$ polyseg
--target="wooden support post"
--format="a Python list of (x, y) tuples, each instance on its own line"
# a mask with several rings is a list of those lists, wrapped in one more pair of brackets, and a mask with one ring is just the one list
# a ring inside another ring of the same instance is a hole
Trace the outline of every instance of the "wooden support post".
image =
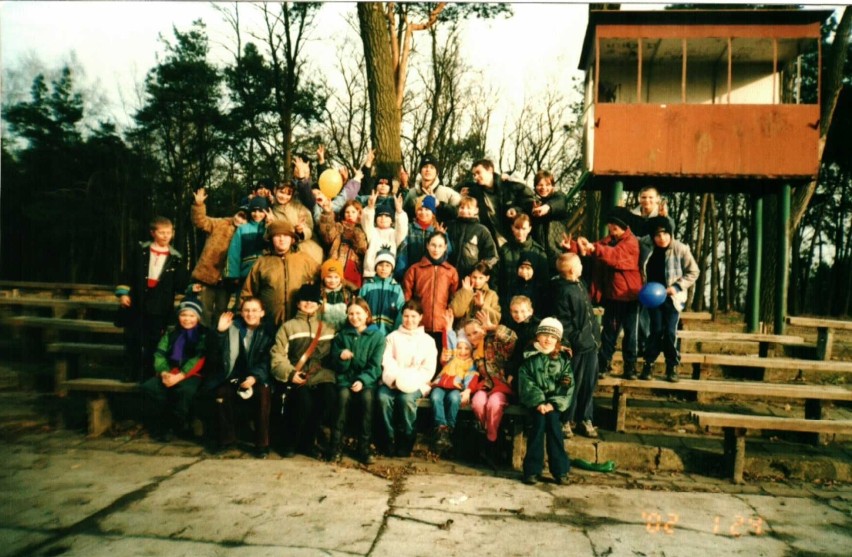
[[(805, 412), (805, 419), (809, 419), (818, 420), (822, 419), (822, 401), (818, 399), (806, 399), (804, 408)], [(813, 445), (819, 445), (821, 442), (821, 438), (819, 433), (804, 433), (807, 442)]]
[(753, 195), (752, 202), (752, 215), (749, 242), (748, 296), (746, 306), (747, 332), (754, 333), (759, 332), (759, 320), (760, 316), (759, 307), (760, 303), (762, 243), (763, 200), (758, 193)]
[(618, 432), (624, 432), (626, 428), (625, 424), (626, 420), (627, 402), (627, 391), (620, 386), (617, 385), (613, 387), (612, 404), (612, 409), (615, 419), (614, 430)]
[(833, 338), (834, 334), (832, 329), (827, 327), (818, 327), (817, 331), (816, 356), (817, 360), (827, 361), (831, 359), (832, 353)]
[(769, 343), (767, 342), (759, 342), (759, 357), (764, 358), (768, 357), (769, 347)]
[(789, 225), (791, 209), (791, 188), (790, 184), (784, 184), (778, 195), (778, 213), (777, 230), (780, 248), (778, 255), (778, 273), (776, 281), (775, 301), (774, 334), (785, 335), (787, 326), (786, 321), (789, 277), (790, 241)]
[(57, 354), (54, 361), (54, 365), (55, 369), (54, 374), (54, 392), (57, 397), (66, 397), (68, 392), (63, 386), (64, 382), (68, 379), (68, 367), (69, 369), (68, 355), (64, 354)]
[(522, 470), (523, 466), (523, 460), (526, 453), (526, 442), (524, 432), (525, 420), (523, 416), (513, 416), (511, 420), (512, 454), (511, 452), (511, 465), (514, 470)]
[(108, 399), (104, 393), (97, 393), (89, 398), (87, 402), (88, 428), (89, 437), (98, 437), (110, 429), (112, 425), (112, 418)]
[(732, 482), (739, 484), (744, 483), (743, 479), (743, 475), (745, 460), (745, 438), (746, 428), (723, 427), (724, 439), (724, 454), (726, 466), (731, 474)]

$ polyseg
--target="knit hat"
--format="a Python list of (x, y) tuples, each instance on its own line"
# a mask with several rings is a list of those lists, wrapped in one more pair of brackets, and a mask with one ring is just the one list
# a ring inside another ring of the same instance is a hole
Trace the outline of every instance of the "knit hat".
[(520, 255), (517, 265), (518, 268), (525, 265), (534, 268), (534, 266), (530, 252), (526, 251), (522, 251)]
[(624, 207), (614, 207), (607, 216), (606, 224), (614, 224), (626, 230), (629, 226), (629, 222), (632, 216), (629, 210)]
[(393, 185), (393, 176), (391, 175), (381, 175), (376, 178), (376, 186), (377, 186), (383, 182), (387, 184), (391, 189), (392, 191)]
[(192, 297), (190, 298), (186, 298), (179, 304), (178, 309), (178, 314), (186, 310), (191, 311), (195, 313), (199, 319), (202, 317), (203, 309), (200, 303), (196, 297)]
[(322, 295), (320, 287), (318, 284), (308, 283), (302, 285), (297, 292), (296, 297), (296, 303), (304, 301), (320, 303), (322, 302)]
[(266, 197), (259, 196), (255, 196), (249, 201), (248, 208), (249, 212), (255, 209), (260, 209), (265, 210), (269, 208), (269, 203)]
[(541, 321), (536, 331), (536, 334), (546, 334), (554, 336), (558, 339), (562, 339), (563, 329), (562, 324), (556, 319), (552, 317), (547, 317)]
[(390, 216), (393, 220), (393, 212), (390, 207), (386, 202), (381, 204), (377, 204), (375, 214), (376, 218), (382, 215)]
[(429, 153), (425, 153), (422, 157), (420, 162), (419, 169), (420, 171), (425, 166), (430, 164), (434, 166), (436, 169), (437, 174), (440, 174), (440, 165), (438, 161), (433, 154)]
[(344, 277), (344, 269), (343, 264), (338, 260), (334, 259), (330, 259), (321, 264), (321, 278), (324, 280), (331, 272), (338, 274), (342, 281)]
[(457, 331), (456, 346), (457, 347), (462, 343), (466, 343), (467, 345), (472, 347), (472, 343), (470, 341), (467, 337), (463, 330)]
[(423, 198), (421, 202), (421, 206), (429, 209), (432, 213), (436, 212), (437, 205), (437, 201), (434, 196), (428, 195)]
[(293, 237), (295, 240), (296, 236), (294, 227), (290, 222), (282, 220), (277, 220), (268, 225), (267, 230), (267, 237), (271, 239), (274, 235), (285, 235)]
[(658, 216), (651, 219), (650, 225), (651, 224), (650, 230), (651, 229), (653, 235), (662, 230), (672, 235), (675, 227), (672, 219), (666, 216)]
[(395, 267), (395, 256), (388, 247), (384, 246), (378, 250), (375, 260), (376, 267), (379, 263), (385, 262), (390, 263), (392, 267)]

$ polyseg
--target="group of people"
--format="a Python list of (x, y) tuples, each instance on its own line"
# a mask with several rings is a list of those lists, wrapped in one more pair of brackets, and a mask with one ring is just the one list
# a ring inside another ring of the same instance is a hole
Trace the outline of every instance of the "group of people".
[[(596, 437), (592, 399), (599, 375), (609, 372), (617, 338), (623, 329), (624, 377), (635, 378), (640, 335), (645, 338), (641, 379), (649, 379), (660, 352), (665, 354), (667, 379), (676, 381), (679, 358), (676, 340), (678, 317), (698, 270), (688, 247), (673, 238), (674, 228), (654, 187), (641, 190), (637, 210), (615, 207), (607, 218), (609, 235), (595, 242), (566, 234), (567, 202), (548, 171), (537, 172), (533, 189), (496, 173), (491, 160), (474, 161), (471, 181), (454, 188), (440, 182), (440, 165), (432, 155), (423, 155), (414, 184), (403, 170), (396, 176), (373, 176), (372, 151), (352, 178), (342, 169), (343, 188), (331, 199), (312, 180), (312, 167), (306, 155), (295, 155), (290, 182), (261, 181), (252, 188), (242, 207), (231, 217), (208, 217), (205, 190), (197, 190), (191, 211), (192, 223), (208, 236), (190, 279), (184, 280), (182, 256), (170, 245), (175, 230), (169, 220), (159, 216), (151, 222), (151, 241), (140, 244), (131, 256), (125, 283), (117, 288), (130, 358), (130, 378), (143, 381), (149, 430), (159, 440), (186, 433), (192, 402), (201, 391), (214, 408), (219, 451), (236, 444), (235, 408), (247, 404), (253, 418), (256, 456), (269, 455), (271, 422), (279, 407), (283, 455), (305, 454), (334, 461), (340, 459), (346, 434), (352, 430), (356, 458), (367, 465), (373, 461), (373, 416), (380, 416), (375, 445), (388, 455), (409, 456), (413, 450), (418, 399), (429, 396), (433, 412), (433, 448), (441, 453), (450, 449), (460, 407), (470, 405), (483, 436), (482, 456), (493, 464), (503, 410), (514, 401), (529, 409), (524, 481), (535, 484), (542, 472), (545, 446), (553, 480), (563, 482), (570, 467), (563, 440), (577, 428), (588, 437)], [(662, 282), (668, 297), (660, 307), (647, 310), (646, 334), (640, 333), (639, 291), (645, 282)], [(174, 324), (174, 296), (186, 290)], [(593, 304), (605, 307), (602, 324), (594, 317)], [(316, 150), (320, 172), (325, 165), (323, 147)]]

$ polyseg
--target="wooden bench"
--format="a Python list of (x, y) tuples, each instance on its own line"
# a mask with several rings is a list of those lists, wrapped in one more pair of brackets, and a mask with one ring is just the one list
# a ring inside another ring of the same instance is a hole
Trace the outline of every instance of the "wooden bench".
[(745, 462), (745, 437), (747, 430), (762, 430), (783, 431), (831, 434), (847, 434), (852, 433), (852, 420), (817, 420), (788, 418), (765, 416), (757, 416), (723, 413), (700, 412), (696, 411), (690, 414), (701, 428), (721, 427), (724, 434), (724, 458), (734, 483), (743, 483), (743, 473)]
[(112, 425), (112, 417), (107, 396), (110, 393), (138, 393), (140, 389), (140, 384), (133, 382), (124, 382), (113, 379), (80, 378), (68, 380), (61, 383), (59, 388), (65, 392), (76, 391), (88, 393), (87, 411), (88, 434), (92, 437), (98, 437), (110, 429)]
[(628, 396), (631, 391), (646, 390), (674, 391), (733, 395), (747, 397), (790, 398), (805, 401), (805, 419), (822, 419), (822, 401), (852, 401), (852, 390), (839, 386), (772, 384), (756, 382), (704, 380), (693, 380), (685, 379), (675, 383), (658, 380), (627, 380), (616, 377), (605, 377), (598, 380), (598, 387), (613, 387), (612, 408), (615, 415), (615, 431), (624, 432), (625, 428)]
[(112, 344), (82, 343), (74, 342), (57, 342), (46, 345), (46, 351), (54, 356), (55, 381), (54, 386), (56, 395), (61, 397), (66, 395), (67, 391), (63, 390), (62, 386), (68, 379), (69, 370), (72, 369), (71, 362), (72, 358), (76, 360), (78, 356), (120, 356), (124, 354), (124, 346)]
[(747, 368), (776, 369), (797, 370), (800, 378), (805, 371), (829, 373), (852, 373), (852, 361), (836, 361), (808, 360), (792, 358), (768, 357), (764, 358), (752, 356), (722, 355), (716, 354), (706, 354), (704, 360), (704, 365), (729, 366)]
[(789, 335), (779, 335), (759, 333), (708, 331), (685, 330), (678, 332), (678, 339), (692, 341), (696, 343), (706, 342), (723, 343), (758, 343), (758, 353), (760, 357), (767, 357), (770, 345), (777, 345), (803, 347), (813, 347), (814, 344), (805, 342), (804, 337)]
[(14, 316), (5, 320), (4, 323), (13, 327), (24, 327), (39, 328), (49, 330), (83, 332), (113, 334), (122, 334), (124, 329), (116, 326), (111, 322), (91, 320), (28, 316)]
[(0, 290), (8, 292), (13, 296), (20, 295), (20, 291), (50, 291), (54, 296), (62, 298), (67, 298), (74, 294), (93, 295), (112, 295), (115, 287), (110, 285), (94, 284), (66, 283), (44, 282), (18, 281), (0, 281)]
[(830, 360), (832, 355), (834, 335), (834, 330), (852, 330), (852, 321), (835, 320), (815, 318), (789, 316), (785, 319), (789, 325), (803, 327), (811, 327), (817, 329), (816, 351), (816, 359), (821, 360)]
[(12, 296), (10, 297), (0, 297), (0, 306), (26, 308), (48, 308), (52, 310), (53, 317), (60, 318), (67, 316), (70, 312), (74, 312), (81, 317), (84, 317), (88, 311), (93, 310), (108, 312), (114, 312), (118, 310), (119, 306), (117, 299), (109, 300), (75, 300), (59, 298), (51, 298), (32, 296)]

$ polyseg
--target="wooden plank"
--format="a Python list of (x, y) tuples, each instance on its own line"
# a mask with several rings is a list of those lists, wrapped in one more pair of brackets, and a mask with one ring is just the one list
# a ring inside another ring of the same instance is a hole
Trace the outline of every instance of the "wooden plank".
[(744, 356), (707, 354), (704, 361), (705, 365), (718, 365), (782, 369), (792, 369), (806, 371), (852, 373), (852, 362), (808, 360), (789, 358), (761, 358), (754, 356)]
[(740, 428), (781, 431), (804, 432), (840, 434), (852, 433), (852, 420), (817, 420), (736, 414), (693, 411), (690, 416), (702, 427)]
[(789, 325), (815, 328), (824, 327), (839, 330), (852, 330), (852, 321), (844, 320), (838, 320), (792, 316), (787, 316), (786, 320)]
[(0, 281), (0, 288), (7, 289), (53, 290), (70, 290), (78, 292), (114, 292), (115, 287), (111, 285), (95, 284), (67, 283), (37, 282), (23, 281)]
[(803, 337), (790, 335), (779, 335), (755, 333), (730, 332), (710, 331), (684, 330), (678, 332), (678, 337), (684, 340), (688, 340), (712, 342), (755, 342), (760, 343), (764, 342), (782, 344), (802, 345), (806, 343)]
[(124, 382), (113, 379), (82, 378), (67, 380), (60, 387), (69, 391), (99, 392), (134, 393), (140, 391), (140, 384), (133, 382)]
[(6, 324), (14, 326), (23, 326), (47, 329), (50, 330), (60, 330), (117, 334), (121, 334), (124, 330), (110, 322), (89, 320), (54, 318), (29, 316), (16, 316), (5, 320)]
[(54, 353), (98, 355), (123, 355), (125, 346), (113, 344), (81, 343), (66, 342), (49, 343), (46, 347), (47, 353)]
[[(705, 355), (697, 353), (681, 353), (681, 364), (692, 364), (696, 363), (700, 364), (705, 362)], [(613, 354), (613, 362), (623, 361), (623, 356), (620, 350)], [(664, 359), (662, 353), (657, 361), (661, 363)]]
[(756, 382), (682, 379), (676, 383), (659, 380), (626, 380), (608, 377), (598, 380), (598, 386), (605, 386), (627, 388), (637, 390), (661, 390), (724, 394), (759, 397), (845, 401), (852, 401), (852, 389), (840, 386), (830, 385), (771, 384)]
[(712, 314), (708, 312), (699, 312), (683, 311), (680, 315), (680, 321), (712, 321)]
[(118, 300), (76, 300), (48, 298), (33, 296), (17, 296), (15, 297), (0, 297), (0, 306), (17, 306), (40, 307), (48, 307), (62, 309), (75, 309), (79, 310), (92, 309), (108, 311), (116, 311), (119, 307)]

